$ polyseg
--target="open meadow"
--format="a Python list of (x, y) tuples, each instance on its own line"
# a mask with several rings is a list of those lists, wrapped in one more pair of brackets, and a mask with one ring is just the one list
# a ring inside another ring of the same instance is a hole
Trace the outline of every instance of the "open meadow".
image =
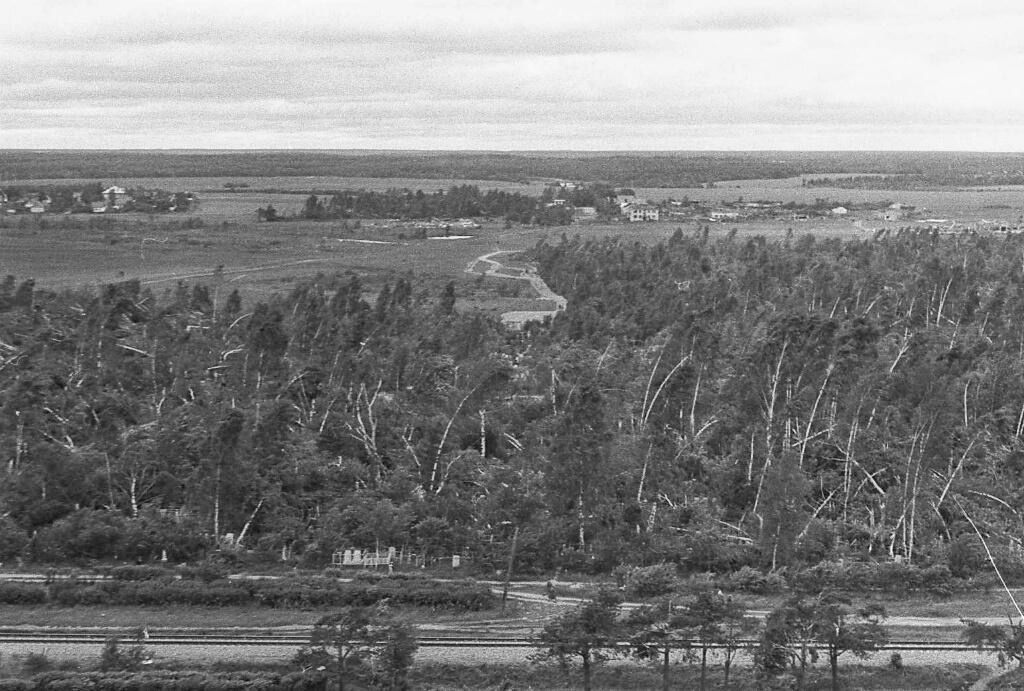
[[(434, 190), (464, 184), (536, 195), (544, 186), (543, 180), (528, 183), (455, 179), (266, 176), (260, 177), (126, 177), (104, 181), (114, 184), (194, 191), (200, 199), (197, 209), (184, 214), (124, 214), (108, 217), (68, 216), (0, 218), (0, 274), (34, 278), (41, 288), (60, 289), (137, 278), (156, 289), (169, 288), (180, 280), (241, 287), (249, 300), (271, 294), (308, 275), (352, 271), (364, 274), (368, 288), (394, 274), (408, 272), (439, 281), (455, 280), (466, 285), (474, 279), (462, 271), (473, 258), (497, 250), (523, 250), (542, 240), (556, 242), (561, 235), (600, 238), (614, 235), (647, 243), (663, 240), (680, 228), (691, 233), (701, 224), (689, 220), (639, 224), (596, 223), (557, 227), (505, 227), (501, 221), (486, 222), (469, 237), (455, 240), (413, 239), (379, 221), (363, 220), (357, 230), (354, 221), (294, 221), (258, 224), (256, 210), (271, 204), (284, 216), (297, 214), (309, 193), (345, 189), (385, 190), (391, 188)], [(637, 196), (654, 201), (676, 198), (719, 203), (738, 199), (811, 202), (818, 198), (856, 202), (893, 200), (927, 209), (933, 215), (961, 220), (998, 219), (1014, 222), (1024, 213), (1024, 188), (1011, 187), (924, 191), (856, 190), (800, 187), (800, 178), (725, 181), (712, 188), (636, 188)], [(742, 235), (784, 236), (791, 227), (796, 236), (808, 233), (847, 238), (867, 237), (869, 233), (848, 220), (828, 219), (800, 222), (783, 219), (710, 224), (712, 237), (735, 231)], [(532, 297), (526, 287), (493, 279), (458, 292), (464, 300), (480, 292), (476, 307), (498, 310), (518, 309)], [(25, 185), (76, 184), (83, 179), (26, 180)], [(225, 185), (247, 185), (231, 192)]]
[[(561, 236), (592, 238), (616, 237), (647, 243), (662, 241), (680, 229), (689, 234), (708, 224), (711, 239), (733, 233), (779, 238), (789, 234), (865, 239), (877, 224), (871, 220), (825, 219), (795, 221), (785, 218), (718, 223), (672, 220), (653, 223), (588, 223), (557, 227), (506, 226), (501, 220), (488, 221), (456, 238), (416, 238), (412, 228), (380, 220), (327, 221), (258, 222), (256, 210), (271, 204), (285, 217), (297, 215), (309, 194), (344, 189), (386, 190), (392, 188), (436, 190), (464, 183), (535, 195), (543, 188), (543, 181), (527, 183), (453, 179), (264, 176), (238, 177), (121, 178), (108, 181), (122, 185), (193, 191), (200, 197), (198, 207), (184, 214), (51, 215), (0, 218), (0, 274), (34, 279), (40, 288), (59, 289), (101, 285), (136, 278), (159, 293), (173, 288), (179, 281), (206, 283), (220, 296), (237, 287), (246, 301), (263, 300), (309, 276), (352, 271), (361, 275), (368, 294), (376, 292), (384, 282), (409, 272), (425, 280), (431, 292), (439, 292), (447, 281), (457, 281), (458, 309), (479, 309), (491, 314), (540, 308), (531, 288), (521, 281), (491, 277), (485, 280), (464, 271), (475, 258), (494, 251), (514, 252), (530, 248), (540, 241), (557, 242)], [(988, 218), (1015, 222), (1024, 211), (1024, 187), (905, 192), (800, 187), (800, 177), (775, 180), (726, 181), (711, 189), (675, 188), (636, 188), (637, 196), (654, 201), (686, 198), (716, 203), (742, 199), (807, 202), (820, 198), (857, 202), (894, 200), (928, 209), (931, 214), (966, 221)], [(73, 184), (81, 180), (53, 179), (24, 184)]]
[[(492, 278), (481, 280), (464, 271), (474, 258), (494, 251), (523, 251), (541, 241), (558, 242), (562, 235), (596, 239), (612, 236), (648, 243), (667, 239), (678, 229), (692, 233), (698, 228), (694, 222), (626, 223), (594, 223), (557, 227), (506, 226), (496, 220), (456, 237), (413, 238), (412, 230), (373, 220), (353, 221), (312, 221), (256, 222), (256, 208), (271, 203), (284, 214), (297, 213), (306, 196), (284, 192), (220, 191), (201, 195), (199, 208), (187, 214), (52, 215), (0, 218), (0, 274), (33, 279), (40, 288), (57, 290), (100, 285), (137, 278), (158, 292), (172, 289), (178, 281), (206, 283), (221, 294), (238, 287), (246, 300), (264, 299), (308, 276), (351, 271), (361, 274), (368, 291), (376, 291), (383, 282), (409, 271), (439, 288), (452, 279), (458, 283), (459, 307), (498, 312), (536, 308), (533, 292), (520, 281)], [(809, 232), (848, 237), (865, 236), (864, 232), (845, 221), (821, 221), (796, 225), (782, 220), (712, 225), (712, 238), (736, 230), (742, 235), (783, 236), (791, 226), (798, 235)], [(326, 189), (337, 183), (355, 187), (383, 186), (379, 179), (300, 179), (306, 188)], [(250, 184), (284, 185), (283, 178), (251, 179)], [(432, 181), (394, 180), (394, 184), (425, 183)], [(220, 179), (193, 179), (223, 186)], [(155, 179), (138, 182), (169, 184)]]

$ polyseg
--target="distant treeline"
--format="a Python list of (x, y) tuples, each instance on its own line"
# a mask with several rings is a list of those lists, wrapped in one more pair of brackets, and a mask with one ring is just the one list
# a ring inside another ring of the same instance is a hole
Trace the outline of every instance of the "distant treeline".
[[(0, 172), (7, 179), (151, 177), (207, 177), (306, 176), (387, 177), (524, 181), (548, 178), (604, 182), (619, 186), (660, 187), (696, 187), (705, 183), (736, 179), (777, 178), (822, 174), (914, 174), (939, 176), (946, 172), (965, 177), (995, 175), (1024, 168), (1024, 154), (922, 152), (644, 152), (622, 153), (552, 152), (501, 153), (497, 152), (354, 152), (350, 151), (176, 152), (126, 151), (40, 151), (9, 150), (0, 152)], [(985, 182), (957, 184), (990, 184)]]
[(1024, 185), (1024, 169), (1018, 170), (976, 171), (972, 170), (938, 171), (920, 174), (864, 175), (841, 177), (824, 177), (808, 178), (803, 181), (805, 187), (828, 187), (848, 189), (899, 190), (909, 190), (940, 187), (960, 187), (1006, 185)]
[(462, 185), (430, 193), (421, 190), (391, 189), (385, 191), (347, 190), (324, 196), (309, 195), (300, 214), (305, 219), (378, 218), (402, 218), (419, 219), (440, 217), (457, 218), (502, 217), (519, 222), (528, 222), (537, 215), (538, 198), (534, 196), (491, 189), (483, 193), (474, 185)]
[[(427, 193), (422, 190), (390, 189), (385, 191), (347, 190), (322, 195), (312, 194), (308, 197), (298, 217), (309, 220), (329, 220), (357, 218), (390, 218), (413, 219), (448, 218), (500, 218), (517, 223), (547, 225), (565, 225), (573, 222), (573, 207), (592, 206), (607, 214), (613, 211), (614, 190), (607, 186), (598, 184), (590, 186), (575, 186), (571, 188), (557, 185), (548, 186), (539, 197), (520, 193), (493, 189), (482, 192), (476, 185), (462, 185)], [(263, 220), (286, 220), (275, 213), (270, 218), (264, 208), (259, 215)]]

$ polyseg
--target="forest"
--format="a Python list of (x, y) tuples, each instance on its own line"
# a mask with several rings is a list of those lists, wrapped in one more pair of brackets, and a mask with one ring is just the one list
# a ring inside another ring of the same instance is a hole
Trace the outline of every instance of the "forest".
[(791, 236), (772, 241), (703, 231), (651, 245), (616, 239), (541, 243), (527, 255), (569, 307), (552, 322), (515, 332), (478, 313), (456, 311), (457, 283), (438, 291), (411, 274), (397, 274), (372, 294), (355, 274), (316, 277), (263, 303), (185, 283), (159, 296), (136, 281), (56, 294), (8, 276), (0, 292), (0, 560), (59, 563), (201, 559), (219, 549), (252, 561), (322, 568), (335, 550), (394, 546), (430, 560), (460, 553), (479, 574), (503, 570), (515, 541), (517, 573), (604, 572), (667, 563), (684, 573), (780, 573), (792, 578), (857, 576), (864, 584), (896, 567), (966, 579), (987, 566), (976, 534), (981, 533), (1007, 577), (1024, 577), (1019, 509), (1024, 488), (1024, 245), (1019, 238), (914, 234), (850, 241)]
[(1024, 169), (1020, 168), (1008, 170), (984, 170), (957, 168), (951, 168), (947, 170), (930, 170), (926, 172), (887, 175), (856, 175), (839, 177), (819, 176), (805, 178), (801, 183), (806, 187), (828, 187), (848, 189), (883, 190), (915, 190), (935, 188), (993, 186), (1024, 184)]
[[(618, 208), (613, 202), (616, 192), (611, 188), (600, 184), (591, 186), (581, 185), (570, 189), (557, 185), (549, 185), (537, 196), (492, 189), (482, 192), (477, 185), (458, 185), (426, 194), (423, 190), (391, 189), (385, 191), (347, 190), (320, 195), (310, 194), (299, 214), (300, 218), (311, 220), (330, 220), (356, 218), (391, 218), (414, 219), (449, 218), (502, 218), (512, 222), (541, 225), (568, 225), (573, 219), (572, 208), (578, 206), (594, 206), (606, 215), (618, 215)], [(554, 198), (560, 198), (561, 204), (552, 204)]]
[(801, 175), (854, 174), (915, 174), (956, 175), (962, 177), (997, 175), (1024, 168), (1024, 155), (1009, 153), (936, 152), (696, 152), (595, 152), (299, 151), (65, 151), (0, 150), (0, 173), (7, 180), (67, 178), (107, 179), (173, 177), (260, 177), (271, 173), (278, 177), (321, 176), (527, 181), (545, 178), (580, 181), (601, 181), (614, 186), (659, 187), (694, 187), (726, 180), (796, 177)]

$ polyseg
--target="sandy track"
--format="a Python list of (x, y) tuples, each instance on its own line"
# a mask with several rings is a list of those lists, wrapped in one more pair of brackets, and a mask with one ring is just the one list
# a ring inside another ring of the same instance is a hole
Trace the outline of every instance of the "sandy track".
[[(464, 272), (477, 275), (481, 274), (493, 277), (528, 281), (538, 295), (538, 300), (548, 300), (554, 302), (557, 307), (553, 310), (523, 310), (506, 312), (501, 315), (502, 323), (514, 328), (522, 328), (528, 321), (542, 321), (547, 318), (553, 318), (557, 313), (566, 309), (567, 301), (563, 296), (556, 294), (536, 272), (536, 268), (528, 265), (524, 268), (507, 267), (493, 258), (499, 255), (511, 252), (506, 250), (498, 250), (478, 257), (468, 263)], [(480, 264), (485, 264), (483, 272), (478, 269)]]

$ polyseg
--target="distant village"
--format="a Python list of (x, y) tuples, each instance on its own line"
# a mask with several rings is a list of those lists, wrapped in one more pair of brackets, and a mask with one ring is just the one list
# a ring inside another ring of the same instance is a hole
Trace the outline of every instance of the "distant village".
[(129, 188), (118, 186), (105, 186), (100, 182), (78, 186), (69, 186), (29, 188), (11, 187), (0, 189), (0, 212), (10, 215), (140, 212), (147, 213), (180, 212), (194, 210), (199, 200), (190, 192), (169, 192), (161, 189)]
[[(570, 211), (574, 222), (605, 221), (621, 221), (633, 223), (668, 221), (692, 221), (712, 223), (774, 220), (797, 221), (830, 218), (845, 218), (852, 214), (890, 221), (908, 219), (913, 213), (913, 208), (887, 202), (854, 204), (849, 201), (841, 204), (819, 199), (812, 203), (787, 202), (766, 200), (746, 201), (741, 197), (734, 201), (708, 202), (685, 198), (681, 200), (670, 198), (659, 201), (643, 200), (630, 188), (599, 190), (596, 196), (593, 190), (580, 183), (557, 182), (548, 187), (544, 194), (546, 207), (563, 207)], [(593, 205), (573, 203), (581, 191), (590, 191)]]
[(747, 201), (740, 197), (733, 201), (714, 202), (671, 198), (659, 201), (642, 200), (629, 188), (611, 191), (595, 205), (573, 206), (571, 199), (576, 190), (585, 189), (582, 184), (558, 182), (551, 186), (547, 206), (564, 207), (571, 212), (573, 222), (614, 221), (637, 223), (667, 221), (709, 223), (736, 223), (766, 221), (801, 222), (829, 220), (844, 220), (868, 232), (889, 228), (896, 224), (905, 229), (931, 230), (940, 233), (985, 232), (1024, 233), (1024, 217), (1015, 221), (978, 219), (973, 221), (933, 217), (928, 210), (899, 202), (884, 201), (872, 202), (836, 202), (824, 198), (805, 203), (764, 200)]

